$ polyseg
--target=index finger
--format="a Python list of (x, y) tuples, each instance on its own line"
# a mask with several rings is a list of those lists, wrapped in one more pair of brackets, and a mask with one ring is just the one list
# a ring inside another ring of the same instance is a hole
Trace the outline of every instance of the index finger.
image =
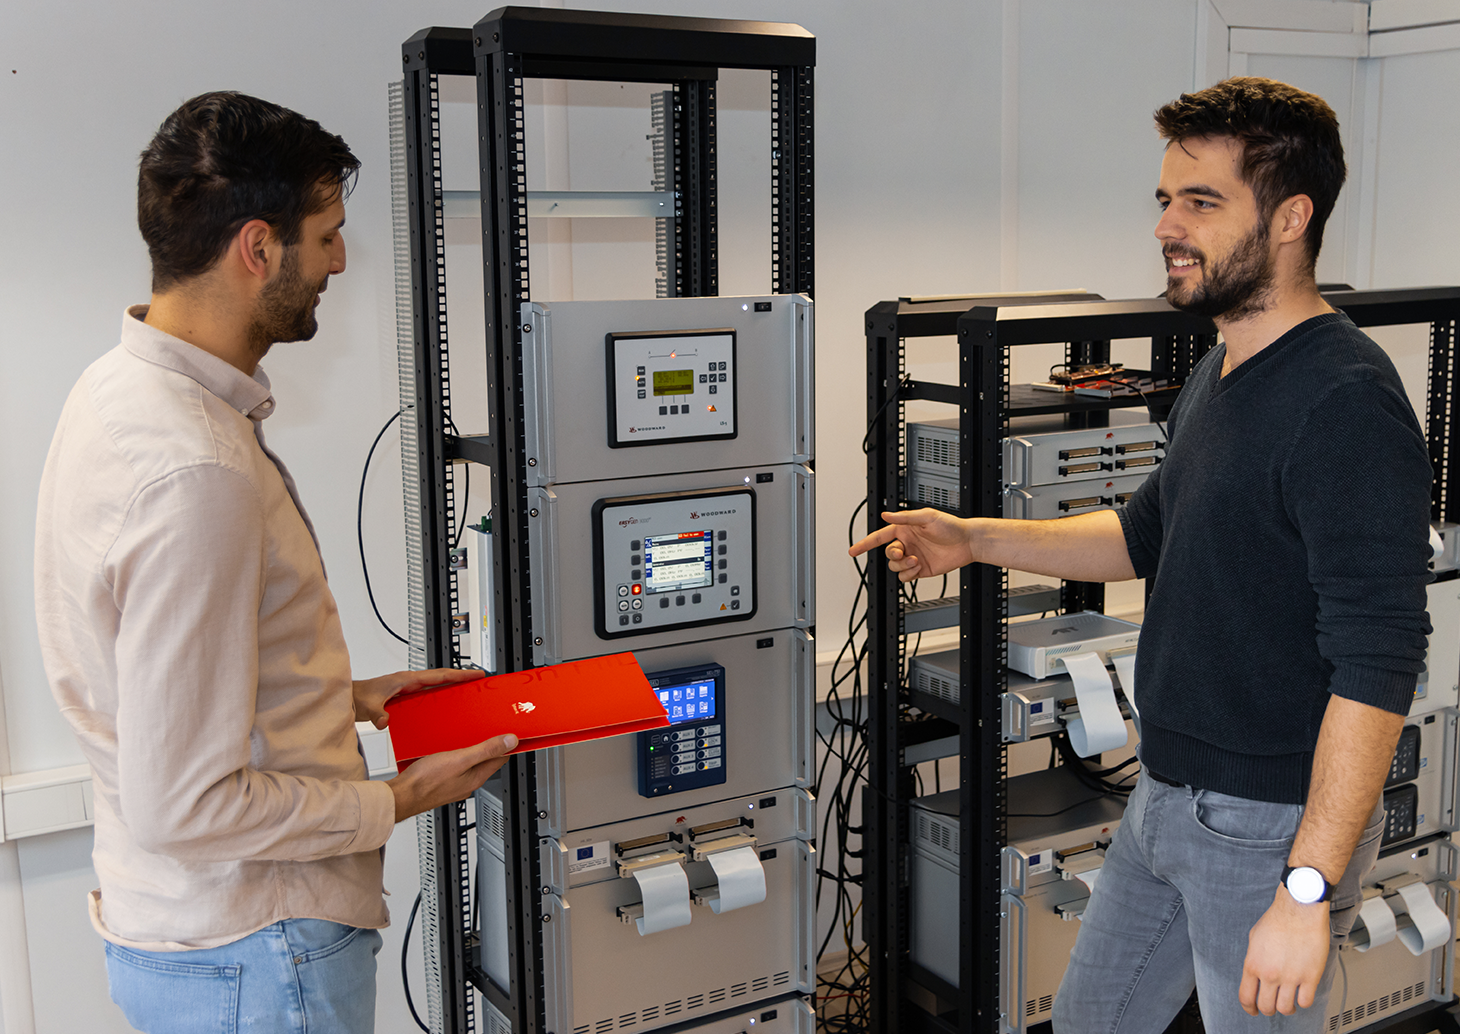
[(875, 548), (886, 545), (896, 539), (899, 531), (897, 525), (886, 525), (849, 547), (849, 555), (853, 557), (859, 556)]

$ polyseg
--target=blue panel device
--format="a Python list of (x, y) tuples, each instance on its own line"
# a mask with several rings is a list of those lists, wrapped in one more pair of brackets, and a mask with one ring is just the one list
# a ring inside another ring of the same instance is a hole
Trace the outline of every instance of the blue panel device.
[(639, 733), (639, 793), (645, 797), (655, 797), (724, 783), (726, 779), (724, 669), (721, 665), (703, 665), (647, 674), (647, 678), (670, 718), (670, 726)]

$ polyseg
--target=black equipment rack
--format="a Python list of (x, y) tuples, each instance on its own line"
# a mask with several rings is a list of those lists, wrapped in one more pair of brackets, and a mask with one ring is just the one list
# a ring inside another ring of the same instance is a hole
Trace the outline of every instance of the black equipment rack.
[[(715, 83), (722, 67), (771, 72), (772, 293), (813, 293), (813, 78), (816, 38), (797, 24), (512, 7), (487, 13), (473, 28), (427, 28), (403, 43), (403, 124), (408, 221), (409, 267), (413, 369), (402, 369), (403, 383), (414, 382), (414, 400), (403, 416), (408, 503), (408, 562), (423, 584), (412, 587), (411, 642), (413, 667), (450, 666), (461, 659), (452, 618), (459, 611), (452, 558), (453, 462), (466, 461), (490, 467), (495, 553), (490, 559), (495, 594), (497, 672), (531, 668), (533, 587), (529, 581), (520, 307), (530, 299), (523, 79), (535, 78), (664, 83), (672, 93), (672, 111), (666, 121), (666, 181), (677, 203), (666, 232), (669, 296), (712, 296), (718, 294)], [(439, 920), (425, 925), (427, 968), (435, 967), (430, 1005), (434, 1032), (457, 1034), (474, 1030), (472, 986), (509, 1020), (518, 1034), (544, 1031), (543, 974), (535, 764), (532, 755), (518, 756), (505, 769), (510, 988), (496, 987), (479, 968), (473, 939), (465, 805), (437, 809), (422, 844), (423, 889), (433, 897), (426, 912)], [(451, 423), (441, 146), (439, 76), (475, 76), (477, 84), (486, 330), (487, 399), (492, 422), (489, 435), (459, 436)]]
[[(1007, 1021), (1000, 1013), (1000, 851), (1006, 844), (1006, 749), (1000, 734), (999, 697), (1007, 685), (1008, 572), (980, 563), (962, 569), (957, 613), (962, 686), (957, 706), (909, 688), (901, 677), (902, 599), (898, 580), (876, 555), (868, 561), (868, 787), (864, 794), (863, 929), (870, 966), (872, 1032), (998, 1032)], [(1139, 395), (1103, 399), (1036, 392), (1009, 383), (1009, 349), (1020, 345), (1065, 343), (1068, 364), (1108, 362), (1111, 340), (1150, 339), (1150, 372), (1179, 383), (1218, 339), (1212, 321), (1177, 311), (1162, 299), (1115, 301), (1077, 295), (888, 301), (866, 311), (868, 382), (868, 533), (882, 526), (881, 511), (906, 508), (901, 479), (906, 468), (903, 403), (919, 398), (958, 406), (962, 516), (1002, 516), (1002, 445), (1012, 416), (1063, 412), (1071, 426), (1099, 426), (1108, 409), (1147, 405)], [(909, 949), (910, 800), (915, 796), (913, 770), (902, 757), (908, 746), (956, 735), (960, 758), (959, 982), (956, 987), (911, 961)], [(1326, 300), (1361, 327), (1429, 323), (1431, 340), (1426, 431), (1434, 473), (1432, 519), (1460, 522), (1460, 442), (1452, 444), (1460, 287), (1404, 290), (1324, 292)], [(956, 337), (959, 348), (959, 384), (937, 384), (907, 379), (905, 361), (909, 338)], [(1061, 610), (1103, 609), (1103, 586), (1065, 581), (1061, 588)], [(909, 705), (934, 718), (911, 722), (904, 712)]]

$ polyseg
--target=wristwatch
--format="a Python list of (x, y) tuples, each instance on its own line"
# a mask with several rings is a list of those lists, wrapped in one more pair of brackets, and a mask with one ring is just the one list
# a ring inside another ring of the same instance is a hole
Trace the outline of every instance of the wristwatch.
[(1315, 867), (1303, 866), (1288, 866), (1283, 869), (1281, 882), (1293, 899), (1300, 904), (1316, 904), (1330, 899), (1334, 888)]

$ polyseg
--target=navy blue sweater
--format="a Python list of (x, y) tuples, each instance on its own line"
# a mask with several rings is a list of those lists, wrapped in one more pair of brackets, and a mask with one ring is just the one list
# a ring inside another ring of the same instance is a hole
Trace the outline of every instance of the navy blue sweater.
[(1194, 786), (1255, 799), (1302, 804), (1306, 799), (1314, 748), (1330, 693), (1400, 714), (1407, 713), (1426, 652), (1431, 469), (1424, 437), (1389, 357), (1344, 315), (1334, 313), (1306, 320), (1222, 378), (1225, 346), (1217, 346), (1198, 364), (1170, 415), (1166, 459), (1119, 513), (1136, 575), (1154, 579), (1137, 656), (1136, 699), (1142, 715), (1142, 760), (1157, 773)]

